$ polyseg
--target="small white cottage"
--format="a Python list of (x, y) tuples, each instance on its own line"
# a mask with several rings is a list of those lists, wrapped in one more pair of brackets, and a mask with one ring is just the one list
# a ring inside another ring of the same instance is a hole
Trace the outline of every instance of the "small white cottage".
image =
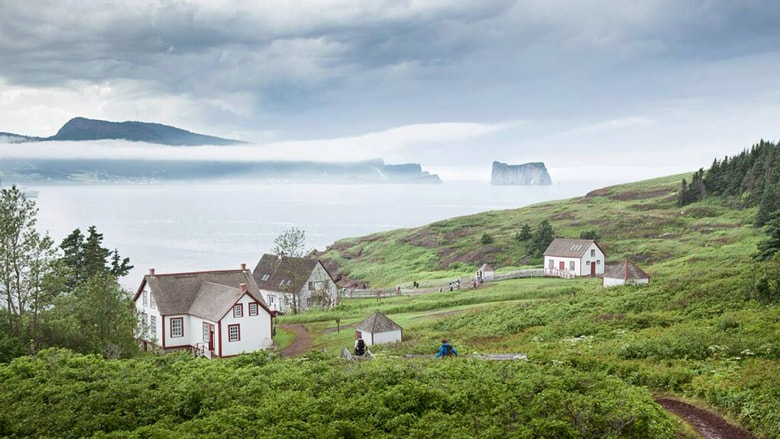
[(605, 254), (596, 241), (587, 239), (575, 239), (555, 238), (544, 252), (544, 267), (545, 275), (554, 276), (599, 276), (605, 273)]
[(373, 345), (390, 343), (402, 341), (402, 328), (396, 323), (380, 312), (376, 311), (363, 321), (356, 326), (356, 331), (363, 339), (367, 345)]
[(602, 287), (608, 287), (622, 285), (632, 285), (649, 284), (650, 280), (650, 276), (627, 259), (619, 264), (615, 264), (608, 266), (602, 278)]

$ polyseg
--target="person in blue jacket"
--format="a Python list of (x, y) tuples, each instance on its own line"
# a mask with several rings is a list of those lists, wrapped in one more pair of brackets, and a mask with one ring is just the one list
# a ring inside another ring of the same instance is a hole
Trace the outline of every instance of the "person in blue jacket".
[(458, 352), (456, 351), (454, 347), (449, 344), (446, 339), (442, 339), (441, 342), (442, 343), (437, 353), (434, 358), (449, 357), (454, 356), (458, 356)]

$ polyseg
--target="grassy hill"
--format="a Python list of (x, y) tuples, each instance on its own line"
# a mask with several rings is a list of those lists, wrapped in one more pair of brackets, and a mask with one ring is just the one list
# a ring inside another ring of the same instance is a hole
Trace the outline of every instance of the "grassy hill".
[[(526, 352), (533, 363), (608, 374), (661, 395), (667, 393), (690, 398), (746, 425), (761, 437), (775, 437), (780, 428), (780, 378), (777, 373), (780, 354), (780, 306), (749, 299), (759, 266), (753, 261), (757, 243), (764, 238), (763, 231), (752, 226), (755, 209), (740, 209), (738, 200), (712, 199), (679, 208), (676, 197), (684, 174), (595, 190), (580, 198), (543, 203), (514, 210), (496, 211), (445, 220), (418, 228), (399, 230), (335, 242), (322, 257), (332, 266), (337, 266), (342, 275), (378, 287), (409, 286), (415, 279), (428, 286), (445, 284), (448, 279), (472, 275), (477, 266), (486, 261), (495, 263), (499, 269), (527, 266), (541, 267), (542, 259), (527, 255), (514, 236), (524, 223), (534, 226), (547, 219), (558, 237), (578, 237), (582, 231), (597, 230), (609, 264), (629, 258), (652, 276), (651, 286), (602, 289), (599, 279), (520, 279), (487, 284), (484, 289), (437, 293), (421, 297), (351, 300), (334, 313), (300, 315), (286, 319), (305, 323), (315, 337), (316, 348), (334, 349), (350, 344), (351, 330), (338, 335), (333, 331), (333, 314), (340, 314), (342, 326), (355, 323), (375, 309), (382, 310), (405, 328), (403, 345), (375, 348), (382, 355), (434, 353), (438, 338), (447, 337), (465, 352)], [(485, 232), (495, 239), (488, 245), (480, 243)]]

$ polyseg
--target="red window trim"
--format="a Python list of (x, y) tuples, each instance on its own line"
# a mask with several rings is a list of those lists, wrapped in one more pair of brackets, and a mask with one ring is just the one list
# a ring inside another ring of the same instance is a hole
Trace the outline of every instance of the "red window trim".
[[(169, 320), (170, 330), (170, 337), (173, 338), (179, 338), (184, 337), (185, 334), (183, 317), (178, 317), (174, 318), (170, 318)], [(181, 322), (181, 334), (180, 336), (174, 335), (173, 327), (173, 323), (176, 319), (177, 320)]]
[(248, 308), (249, 316), (257, 316), (259, 313), (259, 304), (256, 302), (251, 302), (248, 304)]
[[(243, 317), (244, 313), (243, 312), (243, 304), (239, 303), (240, 304), (235, 304), (233, 307), (233, 317), (235, 318), (239, 318)], [(237, 315), (236, 310), (238, 309), (240, 310), (240, 314)]]
[[(240, 328), (240, 324), (229, 324), (228, 327), (228, 341), (231, 342), (240, 342), (241, 340)], [(231, 340), (231, 330), (234, 326), (235, 327), (237, 331), (237, 339), (233, 340)]]

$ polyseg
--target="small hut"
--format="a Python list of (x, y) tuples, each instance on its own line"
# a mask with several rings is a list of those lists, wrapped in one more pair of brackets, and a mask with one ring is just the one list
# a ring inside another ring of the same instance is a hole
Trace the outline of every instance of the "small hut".
[(356, 326), (356, 331), (358, 331), (367, 345), (373, 345), (397, 342), (402, 342), (402, 328), (396, 323), (380, 312), (376, 311), (363, 321)]
[(608, 287), (622, 285), (630, 285), (649, 284), (650, 280), (650, 276), (627, 259), (620, 263), (608, 266), (602, 278), (602, 287)]
[(485, 263), (478, 269), (478, 273), (477, 277), (484, 281), (490, 281), (494, 280), (495, 276), (495, 269), (489, 264)]

